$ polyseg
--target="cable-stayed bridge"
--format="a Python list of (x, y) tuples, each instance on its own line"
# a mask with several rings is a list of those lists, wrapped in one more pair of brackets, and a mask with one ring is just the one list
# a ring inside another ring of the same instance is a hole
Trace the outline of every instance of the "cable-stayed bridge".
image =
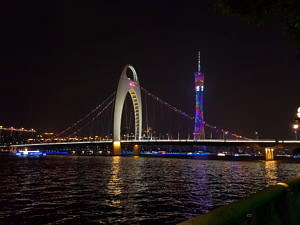
[[(121, 145), (132, 144), (134, 153), (138, 154), (141, 145), (182, 145), (205, 146), (256, 146), (265, 147), (266, 159), (273, 159), (274, 146), (299, 146), (300, 141), (268, 140), (252, 140), (230, 131), (226, 129), (219, 128), (201, 120), (204, 118), (197, 116), (197, 102), (196, 105), (196, 115), (192, 116), (158, 97), (140, 85), (136, 71), (131, 65), (126, 65), (121, 74), (117, 90), (109, 96), (100, 104), (80, 119), (54, 136), (37, 140), (31, 140), (31, 143), (20, 145), (13, 145), (14, 148), (45, 146), (80, 145), (113, 145), (113, 155), (121, 155)], [(195, 123), (202, 126), (201, 135), (195, 132), (194, 127)]]

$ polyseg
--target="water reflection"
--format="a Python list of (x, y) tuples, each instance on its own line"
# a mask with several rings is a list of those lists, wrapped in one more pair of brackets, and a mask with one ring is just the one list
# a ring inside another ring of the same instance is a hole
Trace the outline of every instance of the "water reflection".
[(196, 197), (192, 197), (201, 204), (199, 206), (206, 209), (213, 207), (213, 200), (211, 192), (209, 190), (209, 185), (208, 187), (209, 181), (208, 174), (206, 165), (200, 164), (199, 163), (197, 170), (195, 180), (198, 183), (196, 192), (195, 193), (197, 197), (195, 198)]
[(269, 185), (285, 180), (298, 174), (300, 170), (300, 164), (294, 163), (279, 163), (275, 161), (261, 162), (233, 162), (227, 161), (179, 159), (172, 158), (124, 157), (53, 157), (26, 160), (13, 158), (0, 158), (0, 224), (21, 224), (25, 225), (38, 224), (174, 224), (208, 211), (216, 207), (239, 199), (260, 190)]
[(277, 161), (273, 161), (275, 160), (271, 161), (266, 161), (264, 162), (265, 170), (265, 176), (267, 179), (267, 184), (270, 185), (276, 184), (276, 183), (278, 179), (277, 170), (278, 172), (278, 166)]
[(111, 172), (111, 176), (107, 186), (108, 190), (108, 194), (112, 195), (113, 197), (111, 203), (112, 206), (119, 206), (121, 202), (119, 198), (115, 198), (122, 194), (122, 181), (120, 177), (120, 165), (121, 157), (119, 156), (114, 156), (112, 157)]

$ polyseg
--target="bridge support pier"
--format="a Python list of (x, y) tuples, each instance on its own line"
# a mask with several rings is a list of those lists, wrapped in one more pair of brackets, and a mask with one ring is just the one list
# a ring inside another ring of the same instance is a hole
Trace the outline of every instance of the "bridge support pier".
[(10, 147), (9, 150), (11, 152), (17, 152), (17, 148), (15, 147)]
[(266, 147), (265, 150), (265, 159), (266, 161), (273, 160), (274, 160), (274, 149), (269, 147)]
[(121, 142), (119, 141), (114, 141), (113, 144), (113, 155), (117, 156), (121, 155)]
[(133, 147), (133, 154), (134, 156), (138, 156), (140, 153), (140, 145), (135, 144)]

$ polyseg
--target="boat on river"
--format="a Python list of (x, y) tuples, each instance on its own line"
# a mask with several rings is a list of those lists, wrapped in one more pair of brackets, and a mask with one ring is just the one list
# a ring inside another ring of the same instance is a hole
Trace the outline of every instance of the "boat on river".
[(23, 150), (21, 150), (17, 152), (13, 153), (17, 156), (22, 157), (35, 157), (46, 156), (46, 153), (41, 152), (38, 150), (32, 150), (30, 151), (27, 149)]

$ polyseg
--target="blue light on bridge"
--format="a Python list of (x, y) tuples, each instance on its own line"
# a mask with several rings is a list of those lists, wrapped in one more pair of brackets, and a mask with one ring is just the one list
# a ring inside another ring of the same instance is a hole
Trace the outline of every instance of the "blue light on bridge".
[(248, 154), (233, 154), (233, 156), (238, 157), (243, 156), (241, 157), (247, 156), (248, 156), (248, 157), (252, 155)]
[(210, 153), (200, 153), (184, 152), (167, 152), (161, 151), (163, 152), (140, 152), (141, 155), (176, 155), (191, 156), (208, 156), (213, 154)]
[(122, 155), (132, 155), (134, 153), (132, 152), (122, 152)]
[(70, 153), (68, 152), (45, 152), (47, 156), (48, 155), (67, 155)]

